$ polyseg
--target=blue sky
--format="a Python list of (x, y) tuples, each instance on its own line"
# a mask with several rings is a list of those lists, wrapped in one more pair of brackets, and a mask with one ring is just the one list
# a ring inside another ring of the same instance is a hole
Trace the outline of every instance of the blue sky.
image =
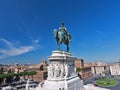
[[(24, 64), (25, 63), (40, 63), (41, 59), (46, 59), (50, 54), (51, 56), (51, 51), (57, 49), (56, 41), (54, 39), (53, 33), (53, 29), (58, 29), (60, 25), (60, 24), (63, 20), (68, 31), (72, 36), (72, 41), (70, 44), (70, 52), (75, 56), (78, 58), (82, 58), (87, 62), (94, 62), (98, 60), (100, 60), (106, 62), (115, 62), (119, 60), (120, 58), (120, 54), (119, 56), (120, 50), (120, 9), (119, 0), (1, 0), (0, 3), (0, 63), (3, 64), (12, 64), (16, 62)], [(65, 50), (65, 44), (60, 47), (64, 50)]]

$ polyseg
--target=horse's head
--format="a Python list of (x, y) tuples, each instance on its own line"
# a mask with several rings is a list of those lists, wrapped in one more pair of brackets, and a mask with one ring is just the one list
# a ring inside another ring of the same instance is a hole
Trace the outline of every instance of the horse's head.
[(54, 38), (57, 39), (57, 29), (54, 29)]

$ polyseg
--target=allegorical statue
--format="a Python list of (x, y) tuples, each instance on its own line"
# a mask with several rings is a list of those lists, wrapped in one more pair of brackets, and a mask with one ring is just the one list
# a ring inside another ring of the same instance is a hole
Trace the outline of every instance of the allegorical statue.
[(57, 42), (58, 48), (59, 51), (60, 49), (60, 44), (64, 43), (67, 47), (67, 53), (69, 50), (69, 43), (71, 40), (71, 36), (67, 31), (66, 27), (65, 27), (63, 22), (62, 21), (61, 25), (57, 31), (55, 28), (54, 32), (54, 36)]
[(53, 65), (51, 63), (48, 67), (48, 77), (51, 78), (53, 77)]
[(54, 76), (55, 78), (60, 76), (60, 69), (58, 64), (56, 64), (55, 67), (54, 72)]
[(68, 77), (69, 75), (69, 67), (66, 63), (65, 65), (65, 77)]
[(61, 70), (60, 75), (62, 78), (63, 78), (65, 74), (65, 70), (63, 65), (60, 66), (60, 72)]

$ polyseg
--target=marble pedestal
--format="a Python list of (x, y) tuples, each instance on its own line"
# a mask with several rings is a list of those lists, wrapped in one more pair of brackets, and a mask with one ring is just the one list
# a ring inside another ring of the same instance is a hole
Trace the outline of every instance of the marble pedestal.
[(49, 57), (48, 58), (50, 62), (49, 66), (48, 67), (48, 77), (46, 81), (45, 81), (43, 86), (42, 89), (39, 90), (84, 90), (84, 87), (82, 79), (81, 81), (80, 79), (76, 74), (74, 68), (74, 61), (76, 58), (72, 56), (72, 54), (68, 52), (56, 50), (54, 51), (52, 51), (52, 55)]
[(47, 90), (84, 90), (83, 83), (83, 81), (78, 78), (80, 77), (72, 77), (74, 78), (70, 78), (66, 80), (60, 81), (52, 81), (46, 80), (44, 85), (44, 89)]

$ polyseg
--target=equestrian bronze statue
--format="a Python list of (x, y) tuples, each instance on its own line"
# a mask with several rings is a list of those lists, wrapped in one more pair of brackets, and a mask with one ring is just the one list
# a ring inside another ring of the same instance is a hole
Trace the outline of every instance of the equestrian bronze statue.
[(69, 44), (71, 40), (71, 36), (67, 31), (66, 26), (65, 28), (64, 23), (61, 23), (61, 27), (57, 30), (56, 28), (54, 31), (54, 38), (55, 38), (57, 42), (58, 50), (60, 50), (60, 45), (63, 43), (66, 45), (67, 49), (66, 51), (69, 52)]

